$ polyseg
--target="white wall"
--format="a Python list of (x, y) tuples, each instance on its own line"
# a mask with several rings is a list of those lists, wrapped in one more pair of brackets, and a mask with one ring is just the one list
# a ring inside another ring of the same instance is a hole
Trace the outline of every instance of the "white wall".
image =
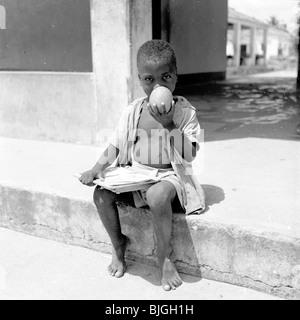
[(101, 130), (114, 128), (120, 116), (122, 109), (128, 105), (130, 98), (128, 90), (128, 85), (130, 78), (131, 65), (130, 58), (130, 32), (129, 9), (128, 1), (110, 0), (91, 0), (92, 35), (93, 64), (95, 80), (95, 94), (98, 126), (97, 131), (97, 140), (101, 140)]
[(289, 50), (291, 46), (292, 41), (291, 36), (287, 33), (283, 31), (275, 29), (276, 28), (269, 28), (268, 33), (268, 43), (267, 58), (276, 57), (278, 56), (279, 50), (281, 47), (283, 56), (288, 57), (290, 53)]
[(96, 144), (95, 136), (97, 126), (96, 119), (97, 121), (94, 97), (93, 79), (92, 74), (86, 73), (40, 73), (0, 72), (0, 91), (1, 95), (0, 106), (0, 135), (16, 138), (36, 140), (43, 140), (69, 142), (84, 144)]
[(93, 72), (86, 73), (36, 72), (0, 72), (0, 135), (9, 137), (39, 140), (48, 140), (87, 144), (99, 144), (103, 141), (102, 130), (113, 130), (116, 126), (122, 111), (136, 96), (144, 95), (139, 88), (136, 66), (136, 52), (140, 44), (150, 39), (152, 35), (151, 10), (151, 1), (135, 0), (91, 0), (92, 49), (93, 53)]
[[(102, 139), (102, 130), (115, 128), (122, 111), (132, 100), (144, 94), (139, 85), (136, 64), (136, 53), (141, 44), (152, 38), (152, 5), (150, 0), (90, 0), (92, 37), (93, 67), (93, 72), (79, 74), (75, 73), (23, 72), (0, 72), (0, 90), (1, 94), (0, 109), (0, 135), (19, 138), (60, 141), (88, 144), (98, 144)], [(171, 0), (171, 41), (177, 53), (180, 74), (215, 72), (225, 71), (226, 65), (227, 0)]]
[(143, 95), (139, 87), (136, 65), (136, 53), (140, 45), (146, 41), (151, 39), (152, 33), (151, 12), (151, 1), (133, 0), (92, 0), (92, 26), (93, 58), (95, 81), (95, 91), (96, 95), (98, 120), (97, 141), (102, 141), (102, 130), (111, 129), (115, 128), (122, 111), (135, 97)]

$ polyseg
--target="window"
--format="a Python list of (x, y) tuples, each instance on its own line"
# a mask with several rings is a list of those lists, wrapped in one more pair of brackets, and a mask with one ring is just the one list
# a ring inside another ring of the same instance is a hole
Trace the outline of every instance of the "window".
[(0, 6), (0, 29), (6, 29), (6, 12), (5, 8), (1, 5)]
[[(71, 72), (92, 72), (92, 53), (91, 36), (90, 13), (90, 0), (25, 0), (1, 0), (0, 3), (0, 71)], [(2, 28), (7, 29), (3, 32)]]

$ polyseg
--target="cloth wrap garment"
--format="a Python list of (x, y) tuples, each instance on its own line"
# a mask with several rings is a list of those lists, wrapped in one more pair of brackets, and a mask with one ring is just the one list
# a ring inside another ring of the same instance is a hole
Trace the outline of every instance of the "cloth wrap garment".
[[(173, 169), (181, 182), (183, 190), (183, 205), (186, 214), (201, 214), (205, 209), (205, 195), (203, 190), (193, 172), (192, 164), (184, 160), (172, 144), (171, 139), (168, 140), (170, 144), (168, 148), (170, 161)], [(114, 134), (110, 140), (110, 143), (119, 149), (119, 154), (117, 159), (114, 164), (116, 166), (124, 166), (132, 163), (132, 149), (136, 140), (138, 124), (139, 122), (143, 106), (146, 101), (146, 98), (141, 98), (136, 100), (124, 109), (120, 119), (119, 124)], [(201, 131), (199, 123), (196, 116), (196, 110), (184, 97), (173, 97), (176, 102), (176, 107), (173, 120), (178, 129), (185, 134), (192, 143), (196, 143), (198, 150), (199, 148), (200, 136)]]

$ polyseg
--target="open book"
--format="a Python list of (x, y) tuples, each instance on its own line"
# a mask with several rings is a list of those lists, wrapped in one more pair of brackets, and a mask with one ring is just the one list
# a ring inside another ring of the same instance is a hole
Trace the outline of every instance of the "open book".
[[(109, 190), (116, 193), (121, 193), (135, 191), (145, 189), (156, 183), (162, 179), (162, 175), (157, 176), (157, 171), (155, 170), (151, 171), (148, 173), (143, 170), (139, 170), (138, 168), (133, 168), (129, 166), (124, 167), (110, 167), (104, 171), (104, 182), (99, 179), (94, 180), (94, 183), (105, 189)], [(78, 179), (81, 175), (75, 175)], [(169, 176), (169, 173), (165, 174)]]

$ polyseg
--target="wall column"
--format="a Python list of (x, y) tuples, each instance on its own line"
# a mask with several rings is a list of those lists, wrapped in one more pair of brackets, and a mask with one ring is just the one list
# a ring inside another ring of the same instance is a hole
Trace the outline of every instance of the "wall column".
[(108, 133), (115, 128), (122, 111), (134, 98), (139, 90), (135, 61), (136, 52), (140, 44), (147, 40), (151, 39), (152, 34), (151, 11), (151, 2), (139, 0), (91, 0), (91, 17), (92, 39), (93, 65), (93, 72), (95, 87), (95, 107), (97, 111), (97, 127), (96, 138), (97, 144), (103, 144)]
[(240, 66), (241, 50), (241, 24), (239, 23), (235, 23), (234, 26), (234, 65), (235, 67), (239, 67)]
[(267, 64), (267, 60), (268, 58), (267, 54), (268, 44), (268, 29), (264, 29), (263, 34), (263, 43), (264, 59), (264, 63)]
[(254, 65), (256, 64), (256, 28), (254, 27), (251, 28), (250, 45), (250, 50), (251, 60), (251, 64)]

